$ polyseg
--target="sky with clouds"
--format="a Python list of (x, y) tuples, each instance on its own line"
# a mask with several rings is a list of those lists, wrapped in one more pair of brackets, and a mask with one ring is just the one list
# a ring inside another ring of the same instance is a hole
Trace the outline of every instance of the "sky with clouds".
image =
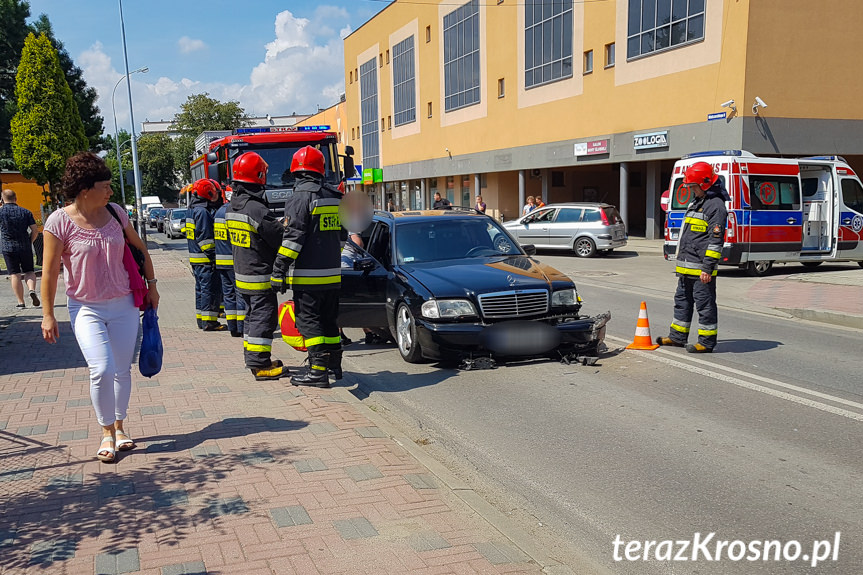
[[(282, 0), (209, 0), (205, 2), (177, 0), (123, 0), (129, 71), (147, 66), (150, 72), (131, 75), (136, 132), (140, 132), (141, 121), (170, 120), (189, 95), (205, 92), (222, 101), (237, 100), (251, 115), (311, 113), (336, 103), (344, 90), (343, 38), (388, 5), (380, 0), (325, 0), (321, 2)], [(124, 71), (118, 0), (30, 0), (32, 19), (43, 13), (49, 15), (55, 34), (84, 73), (85, 81), (99, 92), (98, 105), (105, 119), (106, 132), (113, 132), (112, 94)], [(125, 82), (120, 83), (114, 101), (119, 127), (129, 129), (129, 108)]]

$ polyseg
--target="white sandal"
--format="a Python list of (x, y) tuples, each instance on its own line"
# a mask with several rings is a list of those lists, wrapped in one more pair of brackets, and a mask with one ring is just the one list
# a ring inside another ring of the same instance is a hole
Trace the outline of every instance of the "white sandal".
[[(108, 436), (103, 436), (98, 450), (96, 456), (101, 462), (112, 463), (116, 460), (116, 451), (113, 446), (115, 443), (114, 437)], [(107, 441), (112, 447), (104, 447)]]
[[(125, 431), (118, 431), (116, 432), (117, 436), (117, 440), (116, 447), (118, 451), (126, 451), (134, 449), (136, 446), (135, 442), (131, 438)], [(120, 436), (125, 437), (121, 440)]]

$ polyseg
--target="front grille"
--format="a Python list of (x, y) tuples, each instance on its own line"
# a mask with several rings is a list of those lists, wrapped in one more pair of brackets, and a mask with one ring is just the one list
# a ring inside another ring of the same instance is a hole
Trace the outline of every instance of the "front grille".
[(511, 318), (538, 315), (547, 313), (549, 306), (549, 294), (547, 290), (513, 290), (513, 291), (491, 293), (479, 295), (480, 310), (484, 318)]

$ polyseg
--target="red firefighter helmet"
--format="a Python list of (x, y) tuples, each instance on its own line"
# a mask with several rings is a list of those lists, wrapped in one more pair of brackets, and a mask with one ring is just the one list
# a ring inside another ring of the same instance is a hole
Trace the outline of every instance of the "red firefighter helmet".
[(282, 339), (289, 345), (295, 349), (302, 352), (307, 351), (305, 340), (296, 327), (296, 317), (294, 303), (291, 299), (281, 305), (279, 312), (279, 322)]
[(685, 170), (683, 184), (698, 184), (703, 191), (708, 190), (717, 180), (719, 176), (714, 171), (711, 165), (705, 162), (697, 162)]
[(233, 163), (233, 180), (236, 181), (262, 185), (266, 184), (267, 173), (268, 165), (261, 156), (254, 152), (247, 152), (240, 155)]
[(221, 192), (217, 184), (214, 184), (213, 180), (205, 179), (199, 179), (192, 184), (192, 192), (199, 197), (211, 202), (220, 197)]
[(324, 156), (319, 150), (311, 146), (305, 146), (296, 152), (293, 156), (290, 168), (291, 172), (307, 171), (314, 172), (322, 176), (325, 174)]

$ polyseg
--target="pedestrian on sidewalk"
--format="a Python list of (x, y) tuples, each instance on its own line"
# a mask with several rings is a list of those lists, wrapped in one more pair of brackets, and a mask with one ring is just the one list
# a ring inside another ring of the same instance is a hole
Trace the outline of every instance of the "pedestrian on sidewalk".
[(42, 334), (47, 343), (55, 343), (60, 335), (54, 312), (54, 303), (62, 260), (71, 325), (90, 372), (90, 394), (96, 417), (104, 432), (96, 457), (102, 462), (116, 461), (116, 448), (122, 451), (134, 448), (135, 444), (124, 428), (131, 391), (131, 367), (139, 324), (139, 312), (130, 289), (130, 278), (123, 263), (126, 239), (143, 253), (145, 276), (149, 290), (143, 305), (158, 308), (159, 298), (153, 265), (146, 246), (132, 227), (124, 209), (115, 204), (110, 205), (117, 216), (112, 216), (107, 207), (111, 196), (111, 171), (97, 154), (82, 152), (68, 159), (61, 186), (71, 205), (51, 213), (45, 224), (45, 245), (42, 288), (43, 304)]
[[(679, 239), (676, 260), (676, 272), (678, 276), (678, 284), (674, 299), (674, 314), (668, 337), (659, 337), (655, 340), (659, 345), (685, 347), (689, 353), (710, 353), (717, 344), (718, 326), (715, 277), (724, 239), (727, 216), (725, 202), (730, 200), (727, 191), (710, 164), (698, 161), (685, 171), (683, 183), (688, 195), (694, 197), (688, 206)], [(697, 344), (687, 344), (694, 309), (699, 313), (698, 340)]]
[(2, 253), (8, 271), (11, 277), (11, 287), (18, 302), (16, 308), (25, 309), (24, 292), (24, 286), (26, 282), (32, 305), (38, 307), (40, 302), (36, 292), (36, 279), (32, 246), (38, 235), (36, 224), (32, 212), (17, 205), (17, 195), (12, 189), (4, 189), (2, 193), (3, 204), (0, 210), (0, 236), (2, 236)]
[(216, 201), (221, 199), (221, 190), (214, 181), (207, 179), (199, 179), (192, 184), (188, 211), (185, 226), (190, 262), (195, 280), (196, 327), (205, 331), (223, 331), (229, 328), (218, 322), (219, 303), (221, 296), (221, 286), (216, 268), (216, 261), (214, 231), (214, 210), (212, 206)]

